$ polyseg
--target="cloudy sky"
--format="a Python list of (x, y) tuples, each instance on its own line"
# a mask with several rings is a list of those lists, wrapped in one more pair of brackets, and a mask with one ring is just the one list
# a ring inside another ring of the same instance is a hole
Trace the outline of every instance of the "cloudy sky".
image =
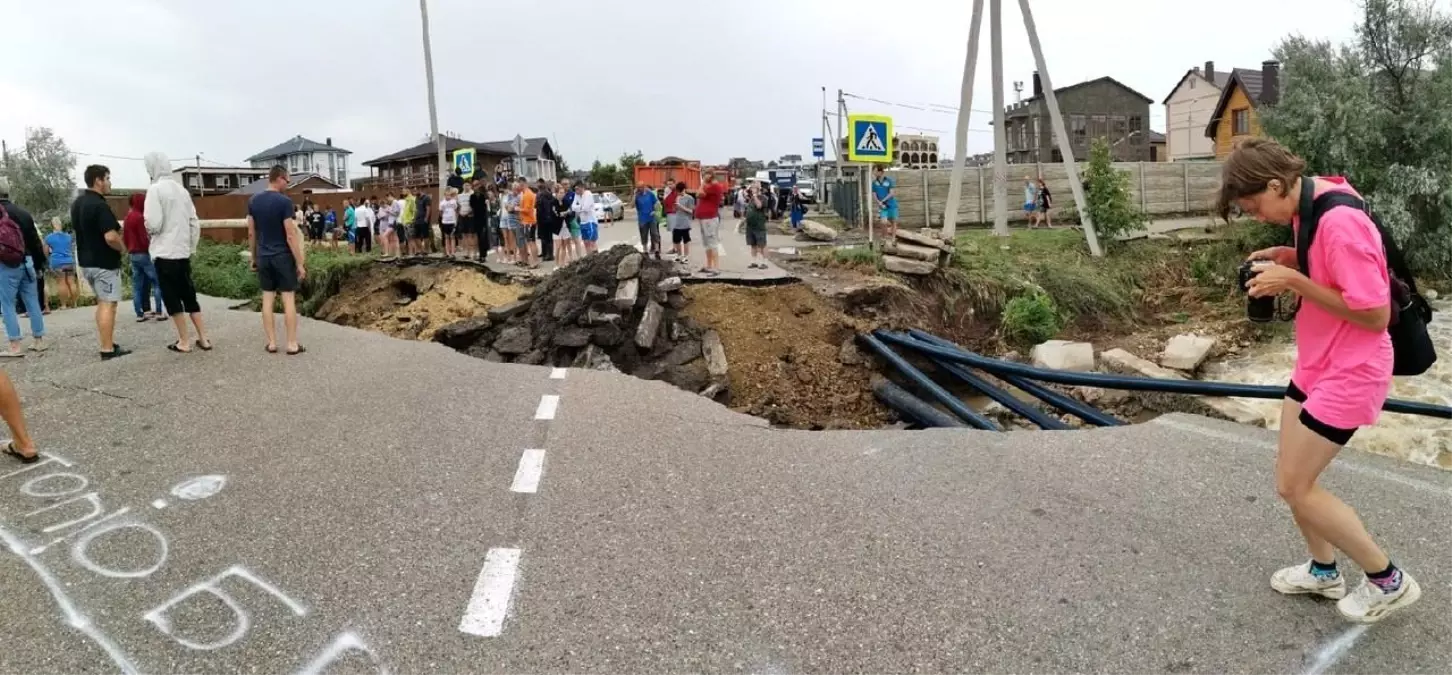
[[(674, 155), (721, 163), (735, 155), (767, 160), (791, 153), (810, 155), (810, 139), (820, 134), (823, 86), (834, 99), (836, 90), (897, 105), (848, 98), (851, 110), (891, 114), (901, 131), (941, 132), (948, 148), (956, 117), (903, 106), (958, 105), (970, 0), (734, 0), (726, 2), (555, 0), (429, 0), (440, 127), (474, 141), (507, 140), (515, 135), (548, 136), (575, 169), (639, 149), (649, 158)], [(0, 136), (16, 148), (27, 126), (51, 126), (80, 153), (80, 162), (111, 165), (117, 187), (145, 185), (140, 158), (148, 150), (230, 164), (298, 134), (351, 149), (353, 175), (367, 175), (360, 162), (423, 141), (430, 130), (417, 0), (247, 0), (240, 2), (181, 0), (0, 0), (8, 38), (0, 43)], [(1031, 0), (1052, 79), (1060, 87), (1109, 74), (1153, 99), (1152, 127), (1165, 131), (1163, 99), (1187, 69), (1213, 59), (1218, 67), (1259, 67), (1279, 38), (1290, 32), (1340, 40), (1349, 37), (1358, 14), (1354, 0), (1223, 0), (1204, 6), (1157, 0)], [(1030, 82), (1033, 62), (1016, 0), (1004, 0), (1006, 101), (1014, 101), (1013, 80)], [(990, 110), (988, 27), (985, 22), (973, 110)], [(991, 150), (988, 113), (973, 112), (970, 152)]]

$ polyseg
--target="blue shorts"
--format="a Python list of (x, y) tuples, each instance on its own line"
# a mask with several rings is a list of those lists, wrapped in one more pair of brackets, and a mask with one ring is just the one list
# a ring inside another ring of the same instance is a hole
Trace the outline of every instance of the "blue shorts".
[(1036, 206), (1034, 202), (1024, 202), (1024, 208), (1025, 212), (1033, 212)]
[(899, 218), (899, 209), (896, 203), (880, 210), (880, 219), (896, 222)]
[(598, 241), (599, 232), (598, 229), (598, 223), (594, 222), (584, 222), (579, 224), (580, 234), (581, 240), (587, 242), (594, 242)]

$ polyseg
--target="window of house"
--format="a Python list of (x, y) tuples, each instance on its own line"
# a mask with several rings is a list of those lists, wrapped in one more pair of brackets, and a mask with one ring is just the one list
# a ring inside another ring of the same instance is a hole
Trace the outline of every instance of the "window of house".
[(1028, 127), (1027, 126), (1027, 120), (1023, 120), (1017, 125), (1018, 129), (1018, 145), (1020, 149), (1027, 149), (1029, 148), (1027, 136)]
[(312, 167), (311, 156), (307, 155), (301, 155), (301, 171), (306, 172), (312, 172)]
[(1086, 136), (1086, 120), (1085, 115), (1070, 115), (1070, 125), (1071, 129), (1070, 133), (1073, 141), (1078, 142), (1083, 140)]
[(1246, 135), (1250, 133), (1249, 116), (1249, 109), (1237, 109), (1232, 112), (1232, 117), (1233, 135)]
[(299, 156), (293, 155), (288, 157), (288, 165), (290, 173), (299, 171), (300, 164), (299, 161)]
[(230, 176), (226, 175), (219, 175), (216, 180), (216, 184), (218, 188), (230, 188), (231, 184)]
[(1141, 116), (1136, 115), (1129, 117), (1129, 132), (1137, 132), (1143, 130), (1143, 121)]
[(200, 175), (196, 174), (188, 174), (187, 181), (188, 186), (195, 189), (200, 189), (201, 186)]
[(1127, 117), (1120, 115), (1111, 116), (1112, 135), (1116, 138), (1123, 138), (1127, 132)]
[(1099, 137), (1108, 135), (1107, 119), (1105, 115), (1092, 115), (1091, 119), (1089, 132), (1091, 137)]
[(1058, 148), (1054, 148), (1051, 152), (1051, 162), (1059, 163), (1063, 161), (1063, 157), (1062, 152)]

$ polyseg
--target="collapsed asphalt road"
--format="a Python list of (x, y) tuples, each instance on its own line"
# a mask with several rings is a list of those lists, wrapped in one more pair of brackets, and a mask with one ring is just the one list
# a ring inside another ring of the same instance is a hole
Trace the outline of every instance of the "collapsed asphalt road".
[(86, 309), (49, 316), (54, 351), (6, 365), (21, 387), (33, 431), (49, 458), (35, 465), (0, 465), (0, 578), (5, 600), (0, 672), (409, 672), (460, 673), (611, 672), (1449, 672), (1452, 654), (1439, 646), (1451, 634), (1452, 476), (1348, 451), (1328, 479), (1425, 585), (1420, 605), (1367, 631), (1349, 627), (1328, 603), (1276, 596), (1265, 584), (1271, 570), (1305, 556), (1271, 486), (1270, 434), (1179, 415), (1137, 427), (1077, 432), (787, 432), (660, 383), (604, 373), (485, 363), (438, 346), (305, 321), (303, 357), (263, 354), (256, 316), (208, 305), (216, 352), (167, 353), (168, 324), (123, 324), (118, 338), (137, 353), (106, 364), (96, 359)]

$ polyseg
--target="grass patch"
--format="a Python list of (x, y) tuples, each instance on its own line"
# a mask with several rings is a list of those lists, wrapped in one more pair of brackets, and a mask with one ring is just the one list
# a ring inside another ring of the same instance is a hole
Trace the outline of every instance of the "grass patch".
[(807, 259), (820, 266), (853, 268), (877, 271), (881, 269), (881, 253), (866, 246), (848, 248), (818, 247), (808, 250)]
[[(245, 245), (214, 243), (203, 240), (192, 260), (193, 277), (199, 293), (238, 300), (250, 300), (254, 309), (260, 309), (261, 293), (255, 272), (251, 269), (249, 260), (241, 254), (246, 249)], [(341, 250), (313, 249), (308, 251), (306, 259), (307, 275), (299, 291), (299, 313), (308, 316), (313, 315), (326, 299), (337, 292), (342, 281), (349, 273), (375, 260), (375, 256), (350, 254)]]
[[(1220, 238), (1193, 242), (1157, 239), (1144, 239), (1114, 244), (1103, 258), (1092, 258), (1080, 230), (1014, 230), (1009, 237), (998, 237), (988, 230), (963, 231), (957, 238), (958, 252), (950, 269), (936, 282), (948, 285), (938, 293), (955, 304), (966, 302), (981, 318), (999, 318), (1004, 337), (1021, 341), (1054, 337), (1042, 333), (1072, 324), (1091, 329), (1117, 326), (1131, 328), (1144, 317), (1172, 313), (1182, 323), (1190, 318), (1183, 309), (1196, 304), (1240, 301), (1233, 287), (1236, 268), (1249, 252), (1288, 241), (1290, 230), (1244, 220), (1217, 229)], [(1046, 310), (1057, 314), (1057, 324), (1045, 318)]]

